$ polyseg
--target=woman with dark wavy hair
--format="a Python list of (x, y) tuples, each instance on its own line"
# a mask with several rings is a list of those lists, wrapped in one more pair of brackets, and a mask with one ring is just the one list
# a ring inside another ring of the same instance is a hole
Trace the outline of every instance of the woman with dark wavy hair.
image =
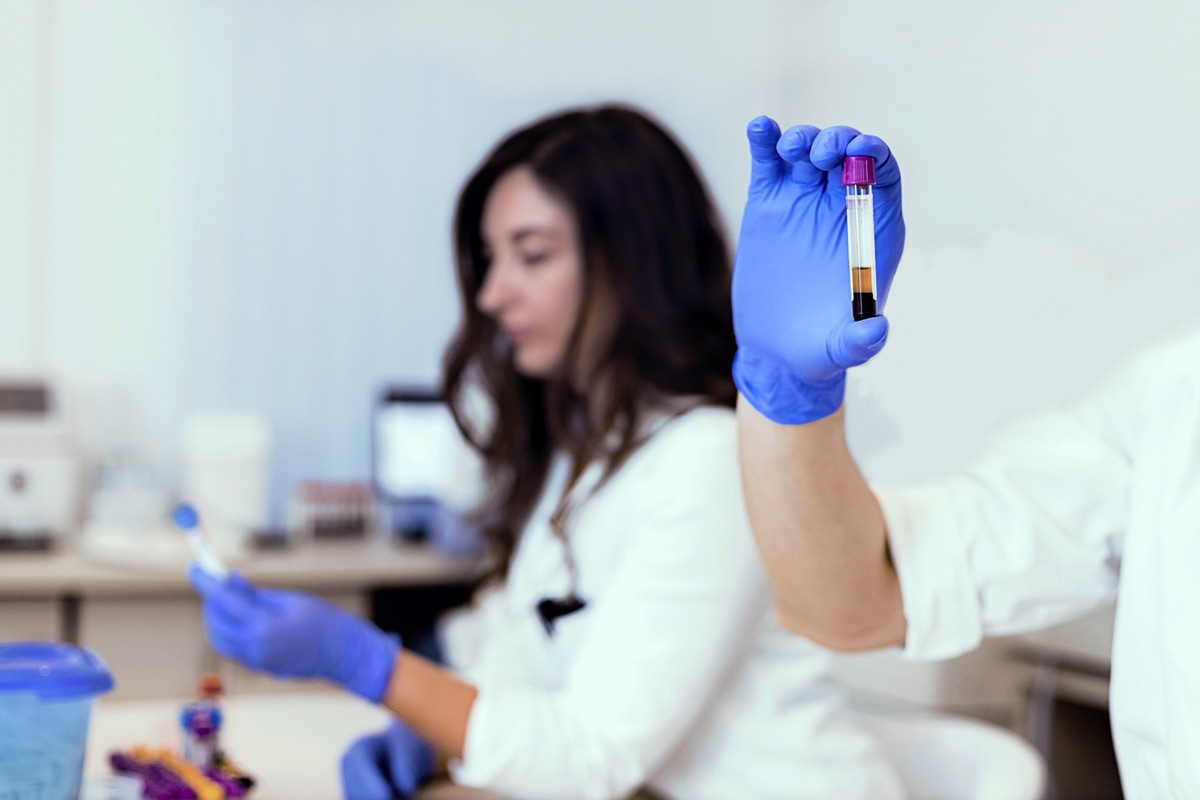
[[(730, 255), (716, 210), (689, 156), (661, 125), (631, 107), (609, 105), (557, 113), (510, 134), (485, 158), (460, 193), (453, 234), (464, 317), (446, 355), (444, 395), (482, 467), (484, 495), (475, 514), (494, 555), (495, 572), (470, 609), (451, 614), (441, 629), (446, 669), (398, 646), (376, 629), (311, 598), (238, 585), (217, 587), (193, 573), (206, 598), (206, 621), (217, 648), (269, 672), (329, 677), (395, 713), (397, 723), (352, 745), (343, 758), (343, 782), (349, 798), (401, 797), (618, 798), (633, 796), (704, 800), (708, 798), (891, 797), (900, 791), (872, 740), (846, 719), (839, 697), (824, 683), (827, 655), (776, 626), (740, 494), (735, 435)], [(442, 767), (458, 786), (428, 787)]]
[[(485, 507), (486, 530), (505, 571), (519, 535), (543, 490), (554, 452), (561, 451), (570, 463), (568, 485), (574, 485), (588, 465), (601, 464), (603, 482), (643, 444), (647, 423), (700, 406), (734, 407), (737, 393), (730, 374), (734, 353), (730, 296), (731, 259), (715, 208), (687, 155), (662, 128), (631, 108), (610, 106), (558, 114), (517, 132), (500, 144), (470, 179), (461, 193), (454, 226), (458, 276), (465, 318), (446, 356), (445, 393), (468, 440), (483, 456), (490, 490)], [(465, 410), (464, 390), (471, 384), (484, 389), (501, 424), (475, 431)], [(515, 222), (499, 232), (508, 240), (492, 243), (485, 228), (488, 208), (508, 210), (511, 197)], [(493, 268), (499, 250), (510, 261)]]

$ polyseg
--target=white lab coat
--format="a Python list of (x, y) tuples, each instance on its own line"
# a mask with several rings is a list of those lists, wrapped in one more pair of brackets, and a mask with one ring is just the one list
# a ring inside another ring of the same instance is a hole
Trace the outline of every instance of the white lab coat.
[[(442, 640), (450, 663), (479, 689), (467, 730), (464, 758), (451, 769), (456, 782), (526, 800), (623, 797), (643, 784), (676, 800), (795, 800), (799, 798), (884, 798), (900, 796), (897, 782), (874, 741), (847, 718), (837, 692), (825, 682), (829, 655), (804, 639), (789, 635), (775, 624), (740, 494), (733, 411), (701, 407), (668, 422), (573, 516), (569, 531), (586, 609), (557, 620), (553, 636), (548, 636), (534, 610), (539, 600), (569, 591), (562, 546), (547, 522), (562, 492), (567, 462), (556, 462), (540, 504), (523, 533), (506, 583), (442, 625)], [(600, 468), (595, 465), (581, 480), (580, 492), (593, 485)]]
[(1200, 335), (1149, 352), (1114, 375), (1103, 388), (1072, 409), (1035, 416), (999, 434), (986, 456), (964, 476), (913, 489), (877, 491), (887, 519), (892, 554), (900, 578), (908, 627), (905, 653), (916, 658), (946, 658), (972, 649), (984, 635), (1016, 633), (1056, 623), (1118, 597), (1113, 646), (1110, 707), (1114, 738), (1125, 795), (1133, 800), (1200, 799)]

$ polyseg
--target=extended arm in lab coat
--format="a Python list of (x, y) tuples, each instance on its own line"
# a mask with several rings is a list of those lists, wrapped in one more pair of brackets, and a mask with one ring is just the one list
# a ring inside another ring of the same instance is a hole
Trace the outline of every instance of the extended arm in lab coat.
[(1123, 371), (1077, 407), (1032, 416), (998, 434), (983, 457), (965, 474), (927, 485), (872, 493), (846, 449), (841, 413), (802, 426), (776, 426), (744, 404), (739, 407), (743, 477), (751, 522), (766, 563), (781, 620), (792, 629), (832, 648), (851, 650), (903, 644), (911, 656), (933, 658), (951, 657), (974, 647), (984, 635), (1012, 633), (1053, 624), (1110, 600), (1115, 594), (1122, 536), (1127, 524), (1135, 439), (1144, 417), (1144, 380)]

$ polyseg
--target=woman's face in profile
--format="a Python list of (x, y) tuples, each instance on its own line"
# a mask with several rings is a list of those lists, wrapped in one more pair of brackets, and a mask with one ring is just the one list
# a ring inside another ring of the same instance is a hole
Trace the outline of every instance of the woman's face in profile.
[(494, 185), (485, 203), (481, 223), (481, 235), (487, 267), (486, 278), (475, 299), (478, 310), (494, 319), (511, 343), (515, 369), (530, 377), (548, 377), (562, 362), (582, 304), (583, 262), (575, 220), (569, 208), (543, 190), (528, 167), (518, 167), (504, 174)]

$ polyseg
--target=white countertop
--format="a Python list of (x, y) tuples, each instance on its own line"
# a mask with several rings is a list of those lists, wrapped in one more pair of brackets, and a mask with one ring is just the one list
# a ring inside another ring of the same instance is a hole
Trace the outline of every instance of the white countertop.
[[(312, 590), (324, 588), (361, 589), (384, 585), (422, 585), (468, 581), (480, 571), (478, 559), (448, 556), (424, 545), (400, 542), (378, 536), (356, 541), (301, 542), (283, 550), (252, 552), (230, 564), (256, 583)], [(98, 559), (69, 539), (55, 551), (44, 553), (0, 552), (0, 598), (52, 598), (67, 594), (94, 596), (114, 596), (155, 593), (168, 594), (191, 592), (185, 576), (188, 555), (156, 562), (142, 561), (123, 564), (112, 558)]]

